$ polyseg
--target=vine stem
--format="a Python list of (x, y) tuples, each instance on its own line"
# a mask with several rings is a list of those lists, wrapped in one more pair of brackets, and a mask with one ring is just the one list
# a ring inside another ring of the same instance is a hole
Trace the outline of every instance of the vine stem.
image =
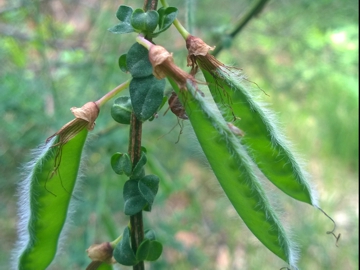
[[(131, 115), (130, 127), (129, 142), (128, 154), (129, 153), (134, 168), (140, 159), (141, 155), (142, 129), (142, 123), (139, 119), (138, 120), (133, 112)], [(133, 250), (135, 254), (139, 246), (144, 238), (144, 234), (143, 219), (142, 210), (140, 212), (134, 215), (130, 216), (130, 227), (131, 245)], [(144, 11), (157, 9), (158, 0), (144, 0), (144, 5), (143, 7)], [(137, 264), (133, 266), (133, 270), (145, 270), (144, 262), (142, 261)]]

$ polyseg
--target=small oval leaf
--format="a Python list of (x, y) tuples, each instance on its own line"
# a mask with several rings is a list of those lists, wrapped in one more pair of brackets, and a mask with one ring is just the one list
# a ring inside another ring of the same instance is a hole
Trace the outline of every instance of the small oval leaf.
[(162, 7), (158, 10), (159, 16), (159, 30), (153, 33), (156, 34), (156, 35), (166, 30), (171, 26), (173, 22), (176, 18), (177, 17), (178, 9), (174, 7), (168, 7), (166, 8)]
[(136, 179), (139, 178), (143, 177), (144, 169), (145, 168), (143, 168), (147, 161), (146, 153), (142, 148), (142, 152), (139, 160), (136, 164), (132, 172), (132, 178)]
[(150, 10), (146, 12), (144, 10), (140, 9), (136, 9), (133, 13), (131, 19), (131, 24), (133, 28), (142, 32), (147, 33), (152, 33), (156, 28), (158, 24), (159, 19), (159, 15), (157, 11), (153, 10)]
[(120, 97), (114, 101), (114, 103), (111, 109), (111, 115), (114, 120), (119, 123), (124, 124), (130, 124), (131, 115), (132, 111), (132, 106), (130, 98), (125, 96), (124, 97)]
[(127, 66), (126, 57), (127, 59), (127, 54), (123, 54), (119, 57), (118, 62), (120, 70), (124, 72), (124, 73), (128, 73), (129, 71), (128, 67)]
[(125, 214), (130, 216), (136, 214), (142, 210), (147, 204), (147, 202), (143, 197), (140, 192), (138, 188), (138, 181), (134, 180), (129, 180), (125, 183), (123, 191), (124, 203), (124, 212)]
[(125, 22), (129, 22), (131, 21), (131, 17), (133, 13), (133, 9), (129, 6), (123, 5), (121, 5), (118, 9), (116, 13), (116, 16), (120, 21)]
[(131, 247), (130, 242), (130, 231), (128, 227), (126, 227), (123, 233), (123, 236), (121, 240), (116, 246), (113, 252), (114, 259), (119, 263), (123, 265), (130, 266), (132, 266), (138, 263), (138, 261)]
[(156, 79), (153, 75), (147, 77), (141, 78), (133, 78), (131, 82), (129, 87), (131, 100), (133, 109), (135, 114), (138, 119), (144, 122), (153, 116), (157, 111), (159, 107), (162, 103), (164, 94), (165, 80), (160, 80)]
[(126, 152), (125, 154), (121, 153), (115, 153), (111, 158), (111, 164), (112, 168), (115, 172), (116, 173), (120, 175), (124, 174), (128, 176), (132, 175), (131, 174), (132, 168), (132, 164), (129, 156)]
[(153, 71), (153, 69), (148, 56), (148, 50), (143, 46), (137, 43), (136, 43), (131, 46), (131, 47), (128, 52), (126, 58), (126, 65), (128, 70), (134, 78), (141, 77), (146, 77), (151, 75)]
[(158, 241), (154, 240), (156, 241), (150, 241), (150, 244), (147, 257), (146, 256), (146, 261), (155, 261), (161, 256), (163, 248), (162, 244)]
[(155, 197), (158, 191), (159, 185), (159, 179), (157, 176), (153, 175), (146, 175), (146, 176), (140, 179), (138, 183), (139, 190), (144, 199), (150, 204), (148, 205), (152, 205)]
[(148, 256), (149, 251), (150, 247), (150, 240), (148, 239), (144, 239), (144, 240), (139, 246), (136, 252), (136, 257), (138, 261), (145, 261)]

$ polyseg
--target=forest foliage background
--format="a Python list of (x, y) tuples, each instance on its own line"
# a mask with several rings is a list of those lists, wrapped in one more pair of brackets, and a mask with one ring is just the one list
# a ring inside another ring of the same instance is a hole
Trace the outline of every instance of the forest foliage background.
[[(179, 19), (195, 34), (212, 46), (223, 40), (227, 46), (218, 56), (221, 61), (241, 68), (250, 80), (259, 86), (259, 92), (277, 114), (286, 134), (307, 162), (307, 167), (319, 192), (321, 207), (336, 220), (341, 238), (337, 248), (333, 238), (325, 233), (334, 226), (324, 215), (307, 205), (295, 201), (278, 192), (270, 184), (266, 186), (282, 214), (282, 219), (292, 231), (300, 246), (301, 258), (299, 264), (301, 269), (358, 269), (358, 115), (359, 103), (358, 82), (358, 1), (310, 0), (270, 1), (260, 13), (232, 40), (227, 36), (254, 1), (209, 0), (195, 1), (168, 0), (169, 4), (179, 8)], [(9, 255), (16, 239), (16, 187), (21, 178), (22, 164), (30, 160), (30, 152), (73, 117), (68, 108), (75, 106), (79, 107), (88, 101), (95, 100), (130, 77), (118, 68), (117, 60), (135, 41), (135, 35), (114, 35), (106, 30), (117, 23), (115, 12), (120, 4), (142, 7), (143, 1), (48, 0), (20, 1), (0, 0), (0, 112), (1, 118), (0, 143), (0, 269), (7, 269)], [(186, 121), (179, 143), (175, 144), (180, 131), (176, 117), (169, 112), (163, 117), (164, 108), (157, 119), (144, 125), (144, 146), (148, 149), (149, 163), (148, 170), (159, 175), (161, 179), (159, 194), (151, 213), (145, 214), (145, 222), (154, 229), (164, 245), (164, 253), (158, 262), (147, 265), (148, 269), (278, 269), (286, 265), (256, 240), (237, 216), (205, 162), (190, 126)], [(60, 255), (50, 269), (84, 269), (89, 262), (84, 250), (93, 243), (113, 240), (125, 227), (129, 219), (123, 214), (122, 186), (124, 180), (113, 173), (110, 166), (110, 158), (114, 151), (127, 152), (128, 126), (116, 124), (110, 117), (110, 102), (101, 112), (91, 139), (87, 147), (87, 165), (78, 203), (78, 211)], [(184, 42), (175, 29), (172, 29), (154, 40), (174, 53), (176, 63), (186, 69), (186, 51)]]

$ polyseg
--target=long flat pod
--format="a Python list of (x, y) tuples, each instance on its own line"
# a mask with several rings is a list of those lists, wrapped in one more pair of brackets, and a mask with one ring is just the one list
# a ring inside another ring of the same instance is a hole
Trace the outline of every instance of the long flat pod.
[(211, 74), (203, 68), (202, 71), (207, 82), (214, 99), (225, 118), (229, 118), (232, 114), (241, 119), (234, 122), (235, 126), (242, 130), (246, 134), (241, 139), (241, 143), (245, 146), (249, 155), (268, 179), (281, 190), (290, 196), (298, 200), (312, 205), (317, 206), (317, 198), (315, 192), (307, 181), (308, 175), (291, 151), (287, 141), (277, 128), (273, 113), (256, 100), (249, 87), (246, 86), (246, 81), (237, 74), (237, 71), (219, 66), (216, 71)]
[(64, 144), (59, 144), (58, 135), (50, 141), (41, 149), (28, 168), (29, 175), (26, 178), (20, 185), (19, 219), (19, 241), (15, 247), (13, 260), (14, 268), (24, 270), (31, 269), (46, 269), (55, 257), (58, 245), (60, 235), (68, 215), (68, 210), (78, 175), (79, 171), (82, 150), (87, 136), (88, 130), (85, 128)]
[(270, 250), (279, 257), (288, 262), (291, 266), (295, 265), (296, 257), (296, 253), (279, 220), (272, 208), (265, 194), (261, 185), (253, 171), (254, 165), (243, 147), (235, 136), (228, 127), (225, 121), (221, 115), (216, 109), (210, 108), (200, 93), (193, 86), (192, 82), (188, 82), (187, 87), (188, 91), (184, 90), (180, 91), (176, 83), (170, 79), (169, 80), (185, 107), (186, 111), (199, 142), (222, 188), (243, 221), (256, 237)]

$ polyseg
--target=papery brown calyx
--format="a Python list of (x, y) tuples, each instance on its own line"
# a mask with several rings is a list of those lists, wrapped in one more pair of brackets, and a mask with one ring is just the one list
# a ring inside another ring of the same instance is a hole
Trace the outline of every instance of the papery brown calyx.
[(82, 129), (86, 128), (90, 131), (94, 129), (95, 124), (95, 120), (97, 119), (99, 112), (99, 108), (95, 102), (89, 102), (85, 104), (80, 108), (74, 107), (70, 109), (76, 118), (66, 124), (59, 130), (47, 139), (46, 142), (47, 142), (52, 138), (59, 135), (59, 142), (58, 144), (62, 145), (66, 143), (78, 134)]
[(225, 65), (219, 61), (213, 56), (208, 52), (215, 49), (215, 46), (212, 47), (207, 44), (201, 39), (194, 36), (190, 35), (186, 40), (186, 46), (188, 50), (187, 62), (187, 66), (191, 66), (191, 73), (192, 75), (196, 74), (199, 66), (212, 74), (215, 72), (218, 67), (224, 67)]
[(113, 264), (117, 262), (115, 260), (113, 257), (113, 248), (110, 244), (109, 242), (103, 242), (105, 243), (91, 245), (86, 251), (88, 256), (91, 260), (96, 262), (97, 261), (104, 262), (109, 264)]
[(181, 69), (175, 64), (171, 53), (168, 52), (164, 47), (157, 45), (153, 45), (149, 50), (149, 59), (153, 67), (153, 75), (158, 79), (162, 79), (168, 76), (174, 80), (177, 84), (181, 90), (186, 89), (186, 84), (187, 80), (195, 82), (193, 76), (187, 73)]

